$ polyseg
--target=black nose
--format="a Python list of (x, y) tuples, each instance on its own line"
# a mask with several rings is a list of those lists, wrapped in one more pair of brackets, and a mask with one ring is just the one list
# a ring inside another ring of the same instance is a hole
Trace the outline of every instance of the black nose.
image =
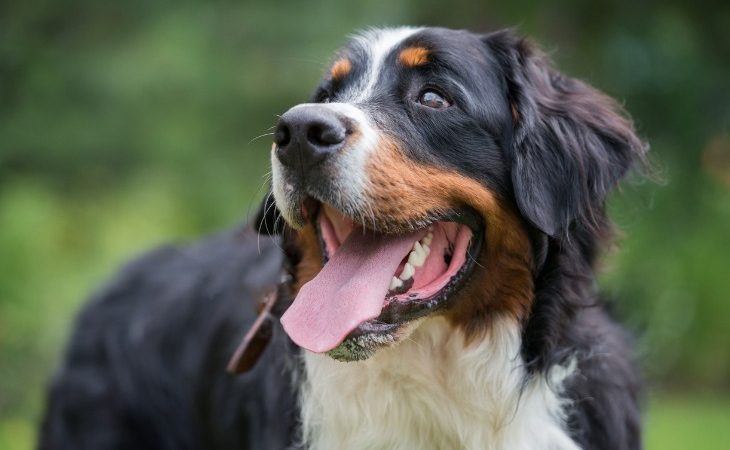
[(281, 116), (274, 135), (274, 141), (277, 147), (275, 151), (278, 158), (283, 165), (308, 170), (342, 148), (347, 134), (347, 129), (342, 119), (334, 112), (323, 106), (308, 105), (293, 108)]

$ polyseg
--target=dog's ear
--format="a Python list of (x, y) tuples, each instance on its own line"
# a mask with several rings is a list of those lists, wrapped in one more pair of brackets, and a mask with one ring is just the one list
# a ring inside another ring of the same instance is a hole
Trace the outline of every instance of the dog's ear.
[(260, 205), (252, 220), (252, 225), (259, 234), (276, 235), (283, 233), (284, 221), (279, 210), (276, 205), (273, 194), (269, 191)]
[(620, 106), (612, 99), (583, 82), (566, 76), (553, 69), (548, 58), (528, 41), (516, 37), (510, 30), (489, 34), (483, 38), (489, 49), (498, 60), (506, 82), (506, 89), (512, 112), (513, 134), (508, 156), (511, 160), (512, 181), (518, 208), (532, 224), (546, 234), (554, 237), (564, 235), (575, 220), (586, 219), (591, 223), (599, 209), (603, 207), (607, 194), (626, 173), (635, 161), (644, 159), (647, 147), (636, 135), (632, 123)]

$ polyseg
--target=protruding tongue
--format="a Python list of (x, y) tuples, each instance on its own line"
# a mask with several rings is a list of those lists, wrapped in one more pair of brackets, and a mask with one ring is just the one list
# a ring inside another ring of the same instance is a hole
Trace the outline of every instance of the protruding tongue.
[(391, 280), (401, 261), (410, 251), (414, 242), (420, 237), (418, 232), (398, 236), (377, 234), (356, 227), (332, 256), (317, 276), (302, 287), (293, 303), (281, 318), (281, 323), (289, 336), (297, 345), (314, 352), (326, 352), (338, 346), (350, 332), (363, 322), (375, 318), (380, 314)]

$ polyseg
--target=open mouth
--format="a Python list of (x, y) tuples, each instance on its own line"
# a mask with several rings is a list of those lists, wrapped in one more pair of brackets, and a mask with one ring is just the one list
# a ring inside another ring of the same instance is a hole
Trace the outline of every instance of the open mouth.
[(319, 205), (318, 212), (314, 216), (324, 257), (324, 266), (317, 276), (301, 288), (294, 302), (282, 318), (282, 324), (291, 338), (302, 347), (318, 353), (325, 352), (338, 359), (362, 359), (370, 356), (377, 346), (386, 345), (395, 341), (399, 330), (404, 324), (434, 312), (446, 306), (453, 293), (462, 286), (472, 269), (483, 238), (482, 226), (477, 214), (467, 210), (455, 212), (420, 229), (399, 234), (384, 234), (365, 227), (328, 205)]
[[(464, 266), (470, 256), (468, 252), (470, 242), (474, 233), (468, 226), (457, 222), (439, 221), (414, 234), (414, 239), (408, 254), (401, 259), (396, 270), (389, 281), (385, 301), (386, 306), (394, 302), (421, 301), (432, 297), (442, 291)], [(363, 233), (373, 232), (364, 229), (335, 209), (325, 204), (318, 217), (319, 231), (326, 263), (338, 250), (352, 232)]]

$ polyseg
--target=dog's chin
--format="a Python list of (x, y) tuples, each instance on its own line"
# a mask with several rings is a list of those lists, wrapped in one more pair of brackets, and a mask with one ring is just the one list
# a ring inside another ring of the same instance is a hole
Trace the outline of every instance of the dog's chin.
[[(484, 242), (484, 227), (482, 219), (472, 210), (462, 209), (445, 214), (430, 214), (431, 219), (414, 230), (412, 223), (402, 227), (413, 240), (412, 247), (398, 265), (390, 280), (377, 317), (362, 321), (347, 333), (338, 345), (324, 352), (337, 361), (356, 361), (368, 359), (379, 349), (392, 346), (408, 338), (426, 317), (441, 313), (458, 300), (459, 293), (468, 281)], [(316, 228), (324, 264), (338, 258), (337, 252), (346, 247), (351, 233), (381, 233), (385, 241), (394, 234), (374, 230), (356, 221), (329, 205), (314, 201), (307, 201), (301, 208), (302, 214)], [(398, 229), (400, 224), (391, 224), (390, 229)]]
[(382, 323), (375, 320), (365, 322), (359, 325), (340, 345), (326, 353), (330, 357), (338, 361), (345, 362), (362, 361), (370, 358), (380, 349), (395, 346), (399, 343), (408, 339), (428, 316), (422, 318), (391, 324)]

